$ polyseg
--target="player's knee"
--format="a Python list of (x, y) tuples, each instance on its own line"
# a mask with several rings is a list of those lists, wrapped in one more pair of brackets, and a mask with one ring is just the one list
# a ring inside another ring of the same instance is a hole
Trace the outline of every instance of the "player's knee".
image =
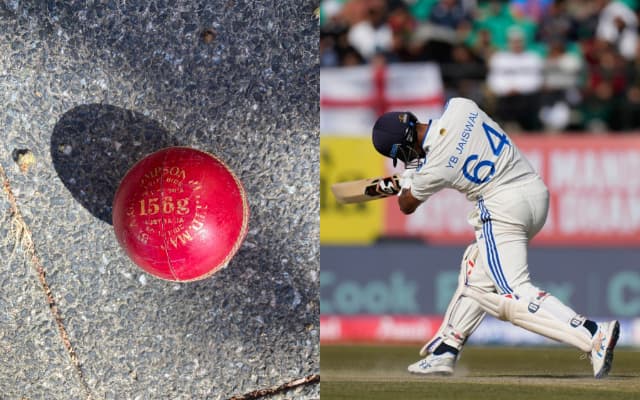
[(476, 241), (468, 246), (463, 254), (463, 256), (462, 260), (463, 266), (467, 261), (467, 260), (471, 259), (475, 260), (477, 258), (479, 251)]
[[(507, 320), (514, 322), (518, 313), (536, 313), (540, 308), (543, 302), (547, 299), (551, 297), (549, 293), (535, 286), (529, 282), (526, 282), (516, 287), (513, 293), (508, 295), (502, 295), (505, 300), (504, 305), (502, 305), (504, 315)], [(511, 301), (506, 301), (510, 299)]]
[(466, 274), (470, 267), (473, 268), (477, 260), (479, 251), (476, 243), (473, 243), (466, 248), (463, 254), (460, 267), (461, 267), (461, 274)]
[(477, 278), (479, 274), (473, 272), (480, 269), (477, 266), (481, 259), (479, 256), (479, 251), (477, 243), (474, 242), (466, 248), (461, 261), (460, 270), (460, 280), (468, 285), (473, 285)]
[(526, 282), (519, 285), (514, 288), (513, 295), (522, 300), (529, 302), (533, 301), (540, 302), (544, 300), (548, 296), (547, 292), (535, 286), (530, 282)]
[(498, 318), (502, 320), (509, 321), (513, 323), (518, 319), (518, 315), (526, 309), (531, 312), (536, 312), (541, 302), (549, 295), (528, 281), (515, 287), (512, 293), (504, 294), (499, 297), (501, 297), (498, 309)]

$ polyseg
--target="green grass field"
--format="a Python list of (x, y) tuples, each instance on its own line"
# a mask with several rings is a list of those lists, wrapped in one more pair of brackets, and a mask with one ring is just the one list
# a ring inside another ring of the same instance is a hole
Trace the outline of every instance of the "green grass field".
[(407, 400), (414, 399), (497, 400), (501, 399), (520, 400), (564, 400), (568, 399), (593, 400), (640, 399), (640, 352), (633, 349), (617, 348), (615, 354), (613, 368), (608, 378), (601, 380), (593, 380), (591, 366), (587, 359), (581, 359), (579, 351), (563, 347), (545, 348), (466, 347), (457, 365), (454, 377), (425, 377), (413, 375), (406, 371), (406, 367), (419, 359), (419, 346), (334, 346), (322, 345), (321, 350), (321, 399), (362, 399), (373, 400), (382, 399)]

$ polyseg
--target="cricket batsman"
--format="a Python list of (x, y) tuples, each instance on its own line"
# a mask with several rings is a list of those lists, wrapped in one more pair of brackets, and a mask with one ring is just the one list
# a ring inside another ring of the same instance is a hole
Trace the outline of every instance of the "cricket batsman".
[(419, 374), (451, 374), (465, 342), (478, 326), (486, 313), (530, 331), (575, 347), (589, 355), (595, 378), (605, 378), (611, 370), (614, 350), (620, 331), (619, 321), (597, 323), (577, 313), (554, 296), (531, 284), (527, 260), (527, 244), (543, 227), (548, 213), (549, 195), (546, 185), (501, 127), (468, 98), (453, 98), (447, 104), (441, 117), (421, 124), (412, 112), (389, 112), (379, 117), (373, 128), (372, 138), (374, 146), (379, 153), (392, 159), (394, 167), (399, 159), (406, 166), (397, 188), (393, 182), (381, 181), (377, 188), (380, 193), (398, 192), (398, 205), (403, 213), (410, 214), (433, 194), (444, 188), (453, 188), (466, 195), (476, 206), (467, 218), (475, 231), (476, 241), (467, 248), (463, 256), (457, 289), (446, 311), (442, 325), (434, 336), (419, 352), (424, 358), (408, 367), (409, 372)]

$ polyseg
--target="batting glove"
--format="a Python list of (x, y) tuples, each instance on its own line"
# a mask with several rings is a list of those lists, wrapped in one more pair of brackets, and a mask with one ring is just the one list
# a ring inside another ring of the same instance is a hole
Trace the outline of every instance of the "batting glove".
[(395, 177), (387, 177), (379, 181), (376, 189), (378, 193), (389, 195), (397, 194), (401, 189)]
[(413, 177), (415, 173), (415, 169), (406, 169), (402, 174), (400, 178), (400, 186), (403, 190), (411, 188), (412, 182)]

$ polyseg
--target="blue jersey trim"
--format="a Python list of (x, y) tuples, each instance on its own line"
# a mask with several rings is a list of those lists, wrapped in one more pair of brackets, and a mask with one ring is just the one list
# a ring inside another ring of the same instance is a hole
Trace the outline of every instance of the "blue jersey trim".
[[(433, 120), (431, 118), (428, 123), (427, 129), (423, 138), (421, 145), (421, 146), (424, 150), (424, 147), (428, 133), (431, 127), (432, 123)], [(424, 158), (419, 164), (416, 169), (416, 171), (420, 171), (422, 167), (426, 164), (427, 160), (427, 159), (426, 155)]]
[(431, 128), (432, 123), (432, 119), (430, 119), (428, 123), (428, 126), (422, 141), (421, 145), (424, 150), (424, 147), (428, 133)]
[(492, 229), (492, 225), (490, 213), (484, 205), (483, 199), (482, 198), (478, 200), (478, 205), (480, 209), (480, 216), (483, 223), (483, 233), (485, 237), (486, 252), (490, 270), (496, 283), (503, 294), (509, 294), (514, 292), (510, 287), (504, 274), (501, 264), (498, 251)]

